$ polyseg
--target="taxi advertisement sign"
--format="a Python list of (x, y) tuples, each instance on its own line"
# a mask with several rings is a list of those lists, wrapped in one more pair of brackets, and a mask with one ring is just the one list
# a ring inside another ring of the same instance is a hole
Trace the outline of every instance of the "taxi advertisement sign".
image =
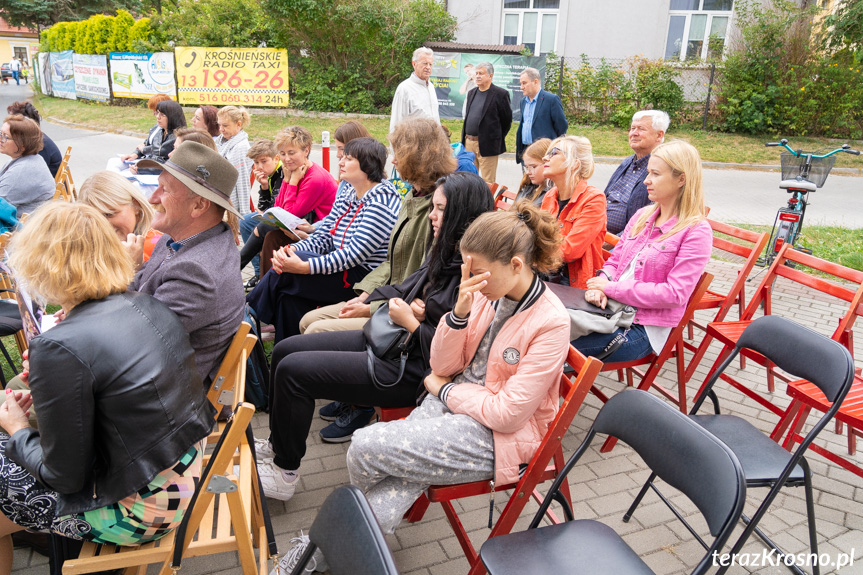
[(247, 106), (288, 107), (288, 77), (289, 73), (287, 51), (283, 49), (262, 48), (176, 47), (175, 51), (179, 102), (183, 104), (224, 106), (230, 104)]

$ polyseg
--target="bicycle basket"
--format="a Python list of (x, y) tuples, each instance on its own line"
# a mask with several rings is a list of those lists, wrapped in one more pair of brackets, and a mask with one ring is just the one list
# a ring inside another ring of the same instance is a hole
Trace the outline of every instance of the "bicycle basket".
[[(823, 186), (835, 162), (835, 156), (831, 156), (826, 158), (812, 158), (808, 180), (813, 183), (819, 188)], [(783, 180), (793, 179), (802, 174), (802, 171), (806, 160), (805, 156), (799, 157), (793, 154), (785, 152), (781, 154), (781, 171)]]

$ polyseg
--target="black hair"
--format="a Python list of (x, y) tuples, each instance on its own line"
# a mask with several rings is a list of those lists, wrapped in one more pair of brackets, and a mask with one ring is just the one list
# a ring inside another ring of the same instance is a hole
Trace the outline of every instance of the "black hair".
[[(459, 267), (452, 264), (458, 257), (461, 264), (458, 245), (463, 235), (471, 223), (481, 214), (493, 211), (494, 201), (488, 185), (480, 176), (466, 172), (456, 172), (436, 180), (436, 188), (442, 187), (447, 201), (444, 211), (444, 218), (437, 237), (432, 243), (428, 257), (429, 269), (428, 284), (432, 289), (441, 288), (451, 275), (461, 272)], [(433, 235), (433, 228), (429, 231)]]
[(181, 106), (176, 102), (172, 100), (165, 100), (157, 104), (156, 110), (164, 115), (168, 118), (166, 133), (172, 133), (178, 128), (186, 127), (187, 123)]
[(27, 101), (17, 101), (7, 107), (7, 113), (11, 115), (18, 114), (22, 115), (33, 120), (39, 125), (41, 122), (41, 117), (38, 111), (33, 104)]
[(376, 140), (370, 137), (360, 137), (352, 140), (345, 145), (344, 154), (350, 156), (358, 161), (361, 169), (366, 175), (370, 181), (378, 183), (383, 181), (386, 177), (385, 170), (387, 154), (387, 150), (385, 146)]

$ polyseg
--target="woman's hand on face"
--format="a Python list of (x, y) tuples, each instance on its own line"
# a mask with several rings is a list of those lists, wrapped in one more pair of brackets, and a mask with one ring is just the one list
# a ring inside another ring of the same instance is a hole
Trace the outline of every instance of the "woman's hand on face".
[(490, 273), (486, 272), (472, 276), (470, 274), (472, 260), (470, 256), (465, 256), (465, 260), (461, 267), (462, 276), (457, 301), (453, 309), (453, 313), (460, 318), (465, 318), (469, 315), (473, 302), (473, 294), (487, 285), (487, 278), (490, 277)]
[(451, 379), (431, 373), (424, 380), (424, 386), (429, 393), (437, 397), (441, 388), (446, 384), (451, 382)]
[(389, 315), (391, 320), (396, 324), (406, 329), (412, 333), (419, 327), (420, 322), (415, 318), (414, 313), (410, 305), (400, 298), (391, 298), (389, 301)]
[(296, 186), (298, 184), (310, 167), (312, 161), (306, 160), (301, 166), (291, 172), (290, 185)]
[(129, 254), (137, 271), (143, 263), (143, 253), (145, 242), (145, 237), (142, 235), (138, 235), (131, 233), (129, 233), (126, 240), (120, 242)]
[(426, 316), (425, 309), (425, 303), (420, 298), (416, 298), (411, 302), (410, 306), (417, 321), (421, 323), (425, 320)]
[(29, 409), (32, 404), (32, 398), (30, 394), (19, 391), (14, 391), (6, 389), (6, 402), (0, 408), (0, 424), (10, 436), (14, 435), (18, 430), (30, 427), (28, 418), (29, 416)]

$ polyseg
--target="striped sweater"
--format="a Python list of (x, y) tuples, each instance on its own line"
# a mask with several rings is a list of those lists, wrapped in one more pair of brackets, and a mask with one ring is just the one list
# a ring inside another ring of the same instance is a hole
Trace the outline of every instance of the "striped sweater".
[(311, 274), (332, 274), (358, 266), (371, 270), (386, 260), (389, 237), (401, 207), (401, 199), (395, 188), (387, 179), (369, 190), (358, 201), (355, 191), (349, 187), (337, 196), (330, 214), (322, 220), (314, 233), (303, 241), (293, 244), (296, 250), (318, 253), (322, 256), (308, 259)]

